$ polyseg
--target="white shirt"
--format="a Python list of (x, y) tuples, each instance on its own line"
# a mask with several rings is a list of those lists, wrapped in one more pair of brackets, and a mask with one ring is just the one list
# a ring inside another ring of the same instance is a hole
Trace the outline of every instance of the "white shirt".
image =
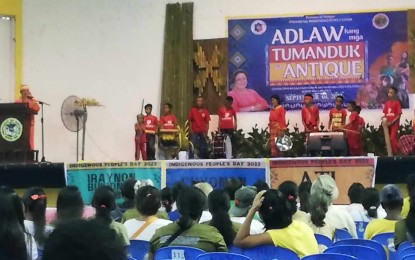
[[(250, 234), (252, 235), (256, 234), (260, 234), (264, 233), (264, 226), (260, 221), (253, 219), (251, 223), (250, 230)], [(243, 224), (246, 218), (247, 217), (231, 217), (231, 221), (234, 222), (238, 223)]]
[(326, 216), (327, 220), (331, 222), (335, 227), (339, 229), (343, 229), (346, 228), (351, 235), (355, 238), (357, 238), (356, 227), (353, 219), (349, 213), (345, 210), (337, 208), (332, 205), (330, 205), (326, 214)]
[[(138, 240), (149, 241), (155, 233), (156, 230), (171, 223), (172, 223), (172, 221), (163, 219), (157, 219), (154, 221), (143, 230), (134, 240)], [(129, 239), (133, 236), (133, 234), (145, 224), (145, 221), (140, 221), (136, 219), (129, 219), (131, 220), (127, 220), (124, 224), (125, 228), (126, 228)]]
[(33, 237), (29, 234), (25, 233), (25, 238), (27, 250), (27, 253), (29, 257), (29, 259), (38, 259), (38, 249), (35, 241)]
[(346, 207), (346, 209), (350, 214), (355, 222), (368, 222), (371, 220), (367, 215), (367, 213), (362, 204), (358, 203), (352, 203)]
[[(34, 236), (35, 230), (34, 226), (34, 222), (29, 220), (24, 220), (24, 223), (26, 231), (27, 232), (31, 235)], [(44, 232), (46, 237), (48, 237), (52, 231), (55, 229), (51, 226), (47, 225), (45, 226), (45, 230)]]
[(199, 221), (199, 223), (202, 223), (210, 221), (212, 218), (212, 214), (208, 211), (203, 211), (201, 217)]

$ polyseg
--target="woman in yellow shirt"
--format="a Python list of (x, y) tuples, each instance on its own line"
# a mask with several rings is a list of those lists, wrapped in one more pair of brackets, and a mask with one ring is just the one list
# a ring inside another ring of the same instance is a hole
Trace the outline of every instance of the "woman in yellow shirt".
[[(262, 191), (257, 194), (245, 220), (237, 234), (234, 241), (234, 245), (244, 248), (248, 248), (263, 245), (272, 245), (290, 249), (300, 257), (319, 253), (319, 249), (312, 230), (303, 222), (292, 220), (293, 204), (295, 204), (290, 202), (295, 198), (292, 196), (286, 197), (277, 190), (271, 189), (267, 191)], [(266, 231), (265, 233), (254, 235), (249, 234), (251, 222), (257, 210), (264, 223)]]

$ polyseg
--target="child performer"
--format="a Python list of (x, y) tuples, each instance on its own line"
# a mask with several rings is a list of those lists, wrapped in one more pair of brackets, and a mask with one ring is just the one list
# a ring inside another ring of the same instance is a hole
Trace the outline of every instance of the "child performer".
[(271, 109), (269, 117), (269, 122), (270, 140), (269, 140), (271, 152), (271, 157), (278, 157), (282, 156), (282, 152), (278, 150), (276, 146), (275, 139), (276, 137), (283, 136), (286, 129), (286, 123), (285, 116), (286, 112), (284, 108), (281, 104), (280, 99), (278, 95), (272, 95), (271, 98), (272, 109)]
[(233, 132), (237, 130), (237, 119), (236, 112), (233, 108), (232, 106), (233, 102), (233, 98), (231, 96), (227, 96), (225, 100), (224, 106), (223, 106), (219, 108), (217, 113), (219, 118), (218, 131), (221, 133), (226, 134), (230, 137), (232, 138), (233, 134)]
[(152, 115), (152, 104), (148, 104), (144, 106), (146, 115), (144, 118), (145, 127), (145, 131), (147, 142), (146, 151), (147, 149), (147, 160), (155, 160), (155, 149), (156, 133), (158, 120), (156, 116)]
[(399, 100), (397, 98), (397, 89), (394, 87), (390, 87), (388, 90), (388, 100), (385, 102), (383, 112), (387, 122), (386, 123), (389, 128), (390, 141), (392, 148), (393, 154), (399, 154), (400, 151), (398, 143), (398, 134), (400, 117), (402, 113), (401, 105)]
[(348, 123), (346, 124), (344, 129), (345, 129), (346, 140), (348, 147), (350, 157), (351, 156), (362, 156), (363, 154), (361, 136), (359, 131), (360, 127), (361, 120), (359, 120), (359, 115), (357, 111), (356, 110), (356, 105), (355, 101), (350, 101), (347, 105), (347, 110), (352, 113), (350, 114)]
[(137, 114), (137, 122), (135, 125), (135, 160), (140, 160), (140, 152), (143, 159), (144, 160), (146, 160), (146, 138), (144, 122), (144, 116), (143, 114), (139, 114), (138, 116)]
[(305, 94), (304, 97), (304, 106), (301, 111), (302, 121), (304, 128), (305, 133), (308, 134), (311, 132), (318, 132), (318, 126), (320, 121), (319, 116), (319, 111), (318, 106), (313, 104), (313, 98), (312, 94)]
[(174, 114), (171, 113), (172, 108), (172, 104), (166, 102), (163, 107), (163, 114), (160, 118), (159, 125), (160, 130), (159, 132), (160, 136), (159, 138), (161, 146), (159, 147), (163, 150), (165, 159), (172, 159), (173, 153), (173, 147), (178, 146), (176, 140), (176, 136), (178, 132), (177, 127), (177, 120)]
[(339, 131), (339, 130), (344, 128), (346, 121), (347, 112), (343, 107), (343, 97), (341, 96), (336, 96), (335, 103), (335, 107), (329, 110), (329, 122), (328, 126), (329, 130), (334, 131)]

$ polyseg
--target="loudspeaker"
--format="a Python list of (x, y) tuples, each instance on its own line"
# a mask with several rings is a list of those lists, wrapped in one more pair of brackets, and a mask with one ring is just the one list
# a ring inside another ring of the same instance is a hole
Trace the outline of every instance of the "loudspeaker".
[(318, 132), (316, 133), (310, 133), (307, 142), (307, 156), (347, 156), (347, 146), (344, 134), (343, 132)]

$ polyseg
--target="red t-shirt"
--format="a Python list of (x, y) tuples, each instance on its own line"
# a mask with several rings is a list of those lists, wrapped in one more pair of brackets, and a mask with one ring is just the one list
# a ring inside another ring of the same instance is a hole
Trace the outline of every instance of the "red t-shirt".
[(210, 115), (206, 108), (202, 108), (204, 109), (191, 108), (188, 118), (192, 123), (192, 132), (197, 133), (203, 133), (207, 131), (208, 131), (207, 126), (207, 125), (210, 120)]
[(332, 129), (338, 128), (342, 127), (343, 118), (346, 118), (347, 114), (346, 110), (342, 108), (343, 109), (331, 108), (329, 112), (329, 116), (331, 119), (331, 125)]
[(229, 109), (228, 110), (225, 106), (219, 108), (217, 113), (219, 117), (219, 128), (222, 129), (234, 129), (235, 125), (234, 124), (234, 116), (236, 115), (236, 111), (233, 108)]
[(163, 129), (176, 129), (175, 125), (177, 124), (177, 120), (175, 116), (172, 114), (168, 114), (170, 115), (165, 115), (161, 116), (160, 121), (160, 128)]
[(286, 128), (286, 122), (285, 118), (286, 110), (281, 106), (276, 107), (278, 108), (274, 108), (270, 110), (269, 121), (271, 125), (276, 124), (280, 128)]
[(355, 131), (359, 131), (359, 126), (361, 122), (359, 119), (360, 118), (359, 114), (355, 111), (351, 113), (349, 117), (349, 122), (347, 124), (347, 129)]
[(310, 107), (303, 107), (301, 111), (302, 120), (303, 120), (308, 128), (313, 128), (311, 127), (317, 126), (319, 115), (319, 110), (317, 106), (315, 105), (314, 105)]
[(399, 100), (389, 100), (385, 102), (385, 103), (383, 111), (388, 122), (391, 122), (395, 120), (397, 116), (401, 115), (402, 113), (401, 105)]
[(360, 127), (364, 127), (365, 126), (365, 122), (363, 118), (359, 115), (358, 121), (359, 119), (359, 125)]
[(157, 127), (157, 121), (158, 121), (156, 116), (152, 115), (149, 115), (144, 117), (145, 131), (146, 133), (151, 134), (155, 134)]

